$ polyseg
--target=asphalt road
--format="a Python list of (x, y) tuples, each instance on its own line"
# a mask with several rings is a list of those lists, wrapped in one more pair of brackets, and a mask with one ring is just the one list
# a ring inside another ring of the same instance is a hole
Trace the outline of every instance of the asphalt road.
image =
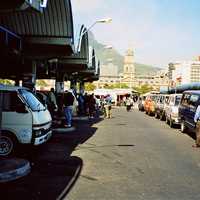
[(78, 144), (71, 155), (81, 158), (83, 162), (82, 169), (79, 177), (71, 190), (64, 199), (72, 200), (150, 200), (200, 200), (200, 150), (192, 148), (194, 141), (191, 137), (186, 134), (182, 134), (178, 129), (172, 129), (165, 123), (136, 110), (127, 113), (124, 108), (118, 108), (113, 110), (113, 119), (106, 119), (91, 126), (96, 129), (95, 134), (82, 144)]

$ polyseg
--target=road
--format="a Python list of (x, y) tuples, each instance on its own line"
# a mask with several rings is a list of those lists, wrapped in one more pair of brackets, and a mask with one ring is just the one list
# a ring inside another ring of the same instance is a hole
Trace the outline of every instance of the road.
[(74, 186), (65, 199), (74, 200), (137, 200), (191, 200), (200, 200), (200, 150), (192, 147), (194, 140), (186, 134), (182, 134), (178, 129), (172, 129), (165, 123), (136, 110), (127, 113), (124, 108), (118, 108), (113, 110), (113, 118), (104, 120), (92, 126), (97, 129), (93, 136), (83, 144), (77, 146), (71, 155), (79, 157), (83, 160), (83, 166), (80, 176)]

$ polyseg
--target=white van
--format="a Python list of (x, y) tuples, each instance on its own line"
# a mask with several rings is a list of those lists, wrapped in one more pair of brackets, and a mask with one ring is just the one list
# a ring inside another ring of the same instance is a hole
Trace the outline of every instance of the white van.
[(47, 109), (31, 91), (26, 88), (21, 87), (9, 86), (0, 86), (0, 94), (2, 98), (2, 102), (0, 102), (2, 110), (2, 122), (1, 126), (2, 132), (0, 142), (0, 155), (5, 156), (11, 154), (15, 148), (17, 143), (26, 144), (39, 145), (47, 141), (51, 137), (52, 133), (51, 127), (52, 121), (51, 115)]

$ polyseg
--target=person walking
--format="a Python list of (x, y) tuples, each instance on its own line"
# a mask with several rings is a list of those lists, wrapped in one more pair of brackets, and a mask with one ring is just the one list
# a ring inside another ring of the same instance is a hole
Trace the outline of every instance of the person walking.
[(126, 109), (128, 113), (130, 111), (133, 104), (133, 101), (130, 96), (127, 96), (126, 101), (125, 99)]
[(66, 124), (64, 126), (69, 128), (70, 127), (72, 126), (72, 117), (73, 105), (75, 98), (74, 100), (74, 96), (70, 91), (66, 91), (66, 93), (64, 93), (64, 103), (63, 101), (64, 107), (64, 111), (66, 122)]
[(112, 104), (112, 99), (110, 95), (107, 95), (105, 99), (105, 106), (104, 104), (105, 110), (105, 117), (107, 118), (111, 118), (111, 114)]

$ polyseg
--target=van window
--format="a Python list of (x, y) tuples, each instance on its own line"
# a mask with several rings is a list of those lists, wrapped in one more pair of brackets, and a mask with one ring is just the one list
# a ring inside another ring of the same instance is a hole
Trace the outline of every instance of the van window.
[(7, 112), (11, 112), (16, 111), (16, 105), (21, 104), (22, 104), (22, 103), (17, 94), (17, 92), (13, 91), (1, 91), (1, 92), (3, 95), (3, 99), (2, 106), (3, 106), (2, 110)]
[(35, 95), (31, 92), (27, 90), (22, 89), (18, 91), (20, 92), (20, 93), (25, 100), (28, 105), (31, 109), (33, 111), (39, 111), (47, 109), (44, 106)]
[(184, 105), (186, 106), (189, 105), (189, 100), (191, 95), (189, 94), (184, 94), (181, 102), (183, 106)]
[(191, 95), (190, 99), (189, 104), (195, 107), (199, 98), (199, 96), (197, 95)]

